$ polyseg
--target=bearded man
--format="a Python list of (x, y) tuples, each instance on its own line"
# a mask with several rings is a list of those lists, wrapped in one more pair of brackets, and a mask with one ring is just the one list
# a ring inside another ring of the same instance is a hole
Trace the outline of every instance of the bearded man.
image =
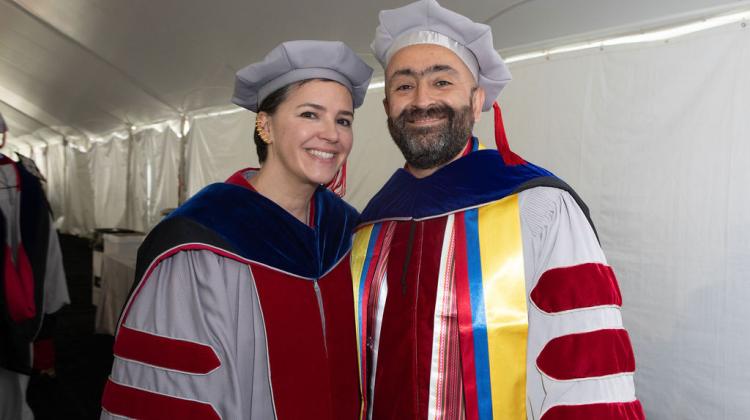
[(484, 149), (471, 132), (482, 111), (489, 109), (511, 75), (493, 46), (491, 28), (446, 9), (433, 0), (421, 0), (398, 9), (382, 11), (372, 48), (385, 69), (385, 107), (390, 133), (406, 159), (406, 167), (397, 171), (364, 209), (352, 254), (364, 415), (373, 419), (644, 419), (643, 410), (634, 393), (634, 355), (620, 315), (621, 296), (613, 271), (607, 264), (585, 206), (570, 187), (547, 170), (526, 162), (508, 149), (499, 110), (495, 103), (497, 150)]

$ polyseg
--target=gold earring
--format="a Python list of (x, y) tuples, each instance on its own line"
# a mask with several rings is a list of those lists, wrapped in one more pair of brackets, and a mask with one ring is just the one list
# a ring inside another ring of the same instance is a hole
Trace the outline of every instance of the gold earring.
[(258, 119), (256, 119), (256, 131), (264, 143), (269, 144), (270, 144), (270, 141), (265, 131), (264, 131), (262, 122)]

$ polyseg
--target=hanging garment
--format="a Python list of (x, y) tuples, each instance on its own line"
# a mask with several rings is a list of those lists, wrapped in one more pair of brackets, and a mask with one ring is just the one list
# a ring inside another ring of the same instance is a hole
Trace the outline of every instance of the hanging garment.
[(42, 188), (41, 179), (28, 170), (27, 165), (16, 163), (5, 156), (0, 155), (0, 237), (2, 241), (0, 248), (0, 262), (3, 266), (0, 270), (0, 419), (22, 419), (31, 418), (31, 413), (25, 401), (26, 388), (32, 368), (42, 370), (54, 368), (54, 349), (51, 336), (41, 334), (46, 315), (56, 312), (64, 305), (70, 301), (62, 263), (62, 256), (56, 230), (51, 222), (51, 212)]

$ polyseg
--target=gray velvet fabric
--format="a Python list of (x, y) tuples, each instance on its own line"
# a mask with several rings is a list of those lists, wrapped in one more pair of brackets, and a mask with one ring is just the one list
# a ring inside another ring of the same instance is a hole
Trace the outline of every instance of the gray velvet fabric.
[(236, 75), (235, 89), (232, 102), (255, 113), (264, 99), (271, 93), (291, 83), (314, 78), (322, 78), (337, 81), (349, 89), (352, 94), (355, 109), (363, 103), (373, 70), (344, 43), (336, 41), (299, 40), (282, 43), (269, 52), (263, 60), (252, 64), (238, 71)]

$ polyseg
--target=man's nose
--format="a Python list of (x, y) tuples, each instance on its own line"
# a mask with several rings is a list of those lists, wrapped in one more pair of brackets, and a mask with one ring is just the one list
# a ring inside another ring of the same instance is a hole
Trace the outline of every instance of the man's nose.
[(432, 95), (431, 89), (426, 85), (421, 83), (416, 86), (415, 91), (415, 95), (413, 105), (419, 108), (425, 109), (434, 103), (434, 99)]

